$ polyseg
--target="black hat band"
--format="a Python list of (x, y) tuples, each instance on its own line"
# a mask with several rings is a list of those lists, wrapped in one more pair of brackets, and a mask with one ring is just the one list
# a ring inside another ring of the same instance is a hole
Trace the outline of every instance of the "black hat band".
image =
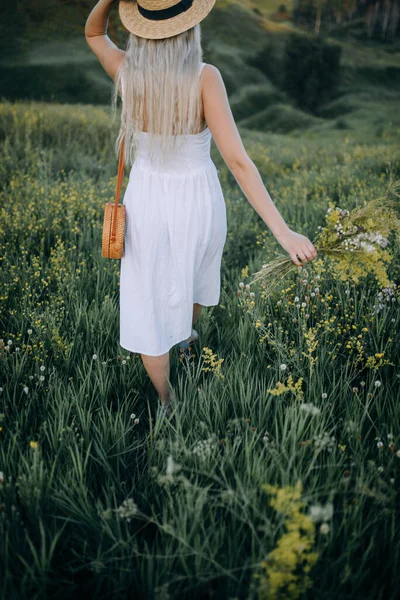
[(141, 15), (146, 18), (150, 20), (165, 20), (176, 16), (184, 12), (190, 8), (193, 4), (193, 0), (182, 0), (174, 5), (165, 9), (157, 10), (150, 10), (143, 8), (137, 1), (138, 10)]

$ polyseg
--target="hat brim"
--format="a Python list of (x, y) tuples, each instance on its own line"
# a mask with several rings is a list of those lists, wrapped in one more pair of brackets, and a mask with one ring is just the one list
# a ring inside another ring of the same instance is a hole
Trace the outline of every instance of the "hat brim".
[(194, 0), (192, 6), (187, 10), (174, 17), (164, 20), (149, 20), (142, 16), (138, 9), (137, 2), (120, 0), (119, 5), (119, 13), (121, 21), (126, 29), (137, 36), (152, 39), (158, 39), (175, 36), (189, 29), (198, 23), (207, 16), (215, 4), (216, 0)]

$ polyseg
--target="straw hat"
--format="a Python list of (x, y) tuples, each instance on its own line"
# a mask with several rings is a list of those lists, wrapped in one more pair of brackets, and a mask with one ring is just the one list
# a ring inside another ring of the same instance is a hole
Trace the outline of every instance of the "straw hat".
[(140, 37), (155, 39), (167, 38), (176, 35), (189, 29), (206, 17), (213, 7), (216, 0), (144, 0), (136, 1), (120, 0), (119, 5), (119, 13), (121, 21), (126, 29)]

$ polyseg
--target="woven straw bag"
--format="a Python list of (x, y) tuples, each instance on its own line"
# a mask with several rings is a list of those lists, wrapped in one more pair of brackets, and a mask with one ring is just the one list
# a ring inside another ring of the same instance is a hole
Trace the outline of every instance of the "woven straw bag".
[(102, 239), (102, 256), (106, 258), (119, 259), (124, 256), (124, 240), (126, 213), (126, 206), (119, 204), (120, 193), (124, 171), (124, 138), (121, 144), (119, 158), (116, 190), (115, 203), (107, 202), (104, 207), (104, 215)]

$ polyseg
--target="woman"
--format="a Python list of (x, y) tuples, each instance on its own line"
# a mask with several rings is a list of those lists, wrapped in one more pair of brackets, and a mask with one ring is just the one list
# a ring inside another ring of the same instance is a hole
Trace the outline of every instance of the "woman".
[(199, 336), (192, 328), (203, 306), (217, 305), (219, 301), (221, 260), (227, 232), (226, 208), (216, 168), (210, 157), (210, 142), (213, 138), (225, 162), (248, 200), (296, 265), (315, 259), (318, 252), (308, 238), (291, 230), (280, 215), (263, 184), (257, 168), (247, 154), (234, 121), (223, 80), (217, 67), (202, 62), (200, 23), (212, 9), (216, 0), (142, 0), (138, 3), (121, 0), (118, 7), (121, 21), (130, 34), (126, 51), (119, 50), (107, 35), (109, 12), (115, 0), (100, 0), (89, 15), (85, 30), (86, 40), (107, 73), (115, 81), (114, 108), (119, 93), (122, 98), (121, 126), (116, 145), (119, 150), (123, 137), (125, 162), (132, 164), (129, 182), (124, 197), (126, 212), (125, 242), (120, 275), (120, 345), (130, 351), (140, 353), (146, 370), (159, 395), (157, 417), (171, 418), (174, 398), (170, 383), (169, 349), (183, 340), (178, 346), (185, 347)]

